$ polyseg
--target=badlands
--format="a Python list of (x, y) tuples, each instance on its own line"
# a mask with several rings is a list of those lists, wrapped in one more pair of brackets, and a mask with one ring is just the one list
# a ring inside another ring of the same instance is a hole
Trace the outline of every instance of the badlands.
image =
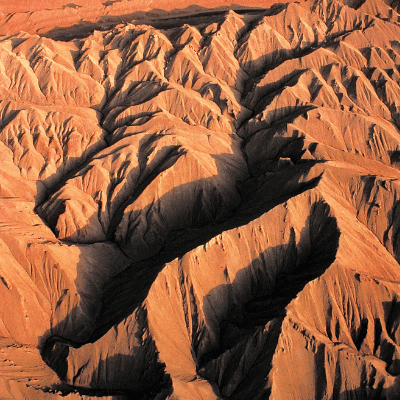
[(400, 399), (400, 2), (396, 0), (310, 0), (281, 3), (273, 1), (143, 1), (5, 1), (0, 1), (0, 400), (154, 399), (161, 400), (264, 399), (285, 400)]

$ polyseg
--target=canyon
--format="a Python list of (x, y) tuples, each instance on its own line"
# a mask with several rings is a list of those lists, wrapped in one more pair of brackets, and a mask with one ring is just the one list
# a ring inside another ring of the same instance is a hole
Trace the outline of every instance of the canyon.
[(225, 2), (142, 3), (125, 0), (84, 4), (38, 3), (0, 6), (0, 399), (30, 400), (83, 399), (169, 399), (173, 400), (244, 399), (399, 399), (400, 392), (400, 4), (395, 0), (309, 0), (284, 3), (255, 1), (230, 5)]

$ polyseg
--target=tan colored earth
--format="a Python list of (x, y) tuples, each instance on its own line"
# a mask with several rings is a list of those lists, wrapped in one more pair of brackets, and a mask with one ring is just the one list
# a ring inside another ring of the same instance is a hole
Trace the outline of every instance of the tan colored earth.
[(400, 2), (389, 0), (308, 0), (300, 2), (152, 1), (8, 1), (0, 1), (0, 400), (104, 399), (237, 400), (292, 400), (400, 399)]

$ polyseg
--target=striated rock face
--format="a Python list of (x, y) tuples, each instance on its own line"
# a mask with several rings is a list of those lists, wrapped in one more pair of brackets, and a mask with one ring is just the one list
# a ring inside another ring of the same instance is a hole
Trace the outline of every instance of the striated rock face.
[(0, 398), (9, 399), (250, 399), (396, 399), (400, 398), (400, 11), (396, 1), (313, 0), (275, 5), (265, 9), (213, 10), (197, 15), (163, 14), (164, 18), (147, 24), (134, 21), (89, 32), (76, 26), (60, 33), (63, 41), (21, 32), (0, 36)]

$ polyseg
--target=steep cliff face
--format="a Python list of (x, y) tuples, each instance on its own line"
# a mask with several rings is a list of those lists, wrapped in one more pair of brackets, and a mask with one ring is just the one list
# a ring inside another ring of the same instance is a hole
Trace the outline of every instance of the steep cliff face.
[(398, 5), (387, 1), (311, 1), (277, 4), (265, 9), (213, 10), (195, 15), (166, 14), (146, 24), (134, 21), (92, 31), (60, 30), (63, 42), (24, 32), (0, 36), (0, 397), (8, 399), (102, 398), (183, 399), (397, 399), (400, 395), (400, 208), (400, 33)]

